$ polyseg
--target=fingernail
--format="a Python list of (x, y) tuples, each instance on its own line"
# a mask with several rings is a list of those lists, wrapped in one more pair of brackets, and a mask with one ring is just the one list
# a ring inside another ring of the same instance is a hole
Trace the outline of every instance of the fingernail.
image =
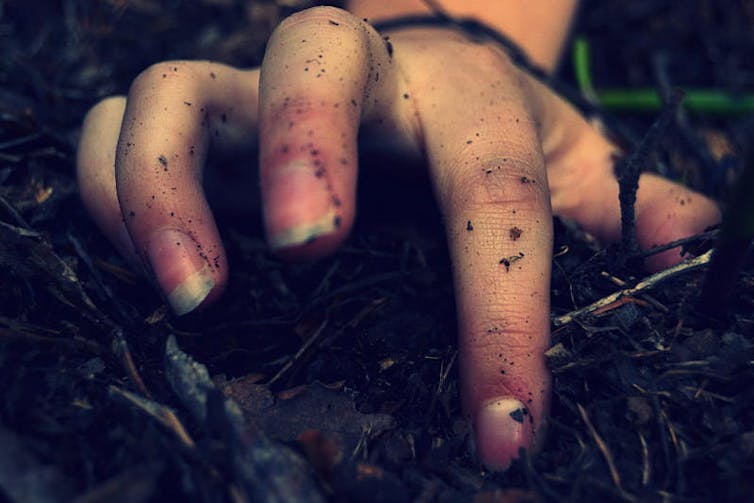
[(269, 235), (268, 239), (270, 247), (274, 250), (305, 244), (315, 241), (318, 238), (334, 232), (340, 226), (340, 220), (334, 211), (328, 211), (326, 215), (306, 224), (298, 225), (283, 229)]
[(532, 436), (532, 419), (528, 408), (520, 401), (511, 397), (501, 397), (489, 401), (478, 411), (475, 423), (476, 448), (481, 460), (489, 469), (502, 471), (508, 468), (513, 460), (519, 457), (519, 448), (531, 449)]
[(306, 244), (336, 231), (342, 222), (333, 205), (333, 195), (328, 191), (325, 170), (299, 159), (277, 169), (268, 185), (265, 204), (265, 216), (269, 246), (274, 250)]
[(183, 315), (189, 313), (201, 304), (211, 291), (216, 283), (206, 262), (197, 251), (196, 241), (185, 233), (175, 229), (163, 229), (156, 232), (151, 236), (148, 246), (148, 254), (151, 265), (158, 282), (165, 293), (168, 302), (176, 315)]

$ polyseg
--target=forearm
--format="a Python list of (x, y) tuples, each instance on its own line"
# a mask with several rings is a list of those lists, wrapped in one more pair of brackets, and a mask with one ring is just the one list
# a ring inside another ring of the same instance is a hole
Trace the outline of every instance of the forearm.
[[(453, 16), (475, 18), (504, 33), (520, 46), (535, 63), (549, 71), (553, 71), (556, 66), (579, 0), (439, 0), (439, 5)], [(392, 0), (384, 2), (373, 0), (350, 0), (346, 2), (348, 10), (358, 17), (364, 17), (372, 21), (412, 14), (427, 14), (432, 12), (423, 0)]]

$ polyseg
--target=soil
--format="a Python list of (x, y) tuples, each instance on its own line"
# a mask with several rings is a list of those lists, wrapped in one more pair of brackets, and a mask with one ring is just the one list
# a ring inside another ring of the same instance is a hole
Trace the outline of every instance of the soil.
[[(150, 64), (169, 59), (210, 59), (240, 66), (258, 65), (271, 29), (287, 14), (316, 3), (296, 0), (110, 1), (59, 0), (0, 3), (0, 443), (0, 501), (276, 500), (399, 501), (582, 501), (586, 499), (641, 501), (751, 501), (754, 497), (754, 260), (748, 255), (722, 311), (702, 315), (698, 301), (706, 268), (680, 273), (651, 290), (554, 329), (548, 359), (554, 378), (549, 434), (539, 454), (523, 458), (504, 473), (488, 473), (468, 451), (468, 429), (460, 410), (455, 320), (449, 260), (439, 216), (427, 185), (403, 183), (386, 210), (377, 180), (362, 180), (360, 215), (351, 239), (335, 256), (313, 264), (286, 265), (270, 256), (262, 239), (260, 215), (218, 218), (233, 272), (224, 299), (209, 309), (176, 320), (147, 280), (132, 272), (90, 221), (78, 197), (74, 173), (76, 137), (85, 111), (104, 96), (127, 92), (130, 82)], [(574, 31), (591, 42), (595, 87), (711, 88), (735, 94), (754, 89), (754, 2), (747, 0), (642, 1), (586, 0)], [(728, 145), (753, 125), (744, 114), (674, 114), (644, 169), (659, 170), (725, 203), (742, 165), (740, 154)], [(567, 222), (556, 221), (552, 292), (553, 319), (619, 290), (610, 277), (634, 284), (646, 274), (624, 249), (603, 249)], [(606, 112), (626, 143), (645, 137), (658, 113)], [(556, 84), (575, 88), (574, 73), (568, 56)], [(693, 241), (697, 254), (711, 243)]]

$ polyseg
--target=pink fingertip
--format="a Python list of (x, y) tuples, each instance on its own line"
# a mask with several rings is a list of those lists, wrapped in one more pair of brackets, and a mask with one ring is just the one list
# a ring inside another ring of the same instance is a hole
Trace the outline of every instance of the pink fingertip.
[(485, 403), (477, 413), (475, 424), (475, 431), (476, 449), (481, 460), (488, 469), (496, 471), (505, 471), (514, 459), (518, 458), (520, 448), (530, 449), (533, 440), (532, 421), (531, 413), (523, 403), (512, 397), (499, 397)]
[(215, 285), (215, 280), (205, 261), (198, 255), (194, 249), (195, 242), (190, 236), (181, 231), (174, 229), (161, 229), (151, 236), (148, 247), (148, 253), (150, 262), (155, 275), (173, 311), (179, 316), (191, 312), (206, 300)]

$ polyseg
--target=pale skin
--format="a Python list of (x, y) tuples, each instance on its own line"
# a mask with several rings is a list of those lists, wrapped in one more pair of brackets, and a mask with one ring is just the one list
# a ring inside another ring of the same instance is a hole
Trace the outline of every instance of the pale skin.
[[(357, 133), (410, 159), (424, 159), (444, 219), (452, 261), (458, 319), (463, 404), (472, 426), (477, 455), (490, 469), (505, 469), (523, 447), (529, 449), (542, 442), (551, 381), (542, 357), (549, 343), (549, 296), (553, 214), (572, 219), (605, 243), (620, 237), (618, 187), (611, 167), (617, 148), (592, 128), (572, 107), (517, 67), (497, 48), (472, 43), (446, 29), (405, 29), (390, 33), (391, 48), (364, 19), (427, 11), (419, 0), (389, 2), (352, 1), (347, 11), (324, 7), (307, 10), (284, 20), (271, 37), (261, 69), (240, 70), (209, 62), (171, 62), (154, 65), (137, 78), (126, 97), (107, 98), (92, 109), (84, 121), (77, 163), (82, 199), (98, 225), (127, 259), (143, 266), (152, 274), (175, 312), (181, 315), (218, 300), (227, 282), (228, 266), (215, 223), (200, 184), (207, 153), (230, 152), (258, 141), (263, 206), (268, 244), (281, 258), (314, 259), (335, 251), (344, 242), (354, 221), (357, 168)], [(493, 3), (468, 1), (442, 3), (450, 13), (477, 17), (508, 33), (545, 69), (555, 68), (575, 5), (573, 0), (540, 1), (502, 0)], [(704, 196), (647, 173), (641, 177), (636, 208), (638, 241), (644, 249), (697, 233), (720, 220), (717, 206)], [(650, 258), (646, 266), (654, 271), (682, 260), (677, 249)]]

